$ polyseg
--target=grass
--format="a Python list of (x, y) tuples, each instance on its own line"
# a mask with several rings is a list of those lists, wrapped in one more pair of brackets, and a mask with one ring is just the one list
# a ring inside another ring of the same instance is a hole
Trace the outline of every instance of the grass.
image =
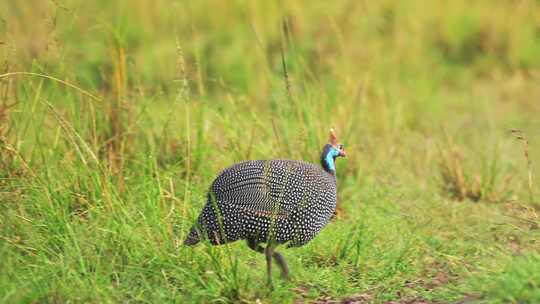
[[(123, 302), (241, 302), (256, 303), (311, 302), (335, 300), (369, 302), (427, 302), (534, 303), (539, 301), (539, 200), (535, 176), (539, 171), (539, 121), (540, 41), (535, 2), (505, 3), (455, 1), (444, 3), (419, 1), (337, 2), (330, 6), (324, 3), (223, 1), (181, 2), (135, 0), (86, 2), (70, 0), (33, 2), (0, 2), (0, 303)], [(203, 205), (210, 182), (225, 167), (245, 159), (290, 158), (316, 162), (330, 126), (335, 127), (349, 155), (337, 163), (340, 213), (308, 246), (281, 251), (291, 266), (292, 282), (278, 281), (273, 292), (266, 287), (264, 258), (240, 242), (218, 247), (201, 244), (191, 249), (180, 245)]]

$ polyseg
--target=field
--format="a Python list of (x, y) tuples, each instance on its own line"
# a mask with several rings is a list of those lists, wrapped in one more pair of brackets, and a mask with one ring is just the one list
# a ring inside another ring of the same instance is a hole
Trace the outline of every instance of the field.
[[(329, 1), (116, 1), (0, 1), (0, 303), (347, 303), (540, 303), (540, 188), (540, 2), (531, 0), (515, 1)], [(214, 177), (223, 169), (241, 160), (285, 158), (317, 162), (331, 126), (335, 128), (349, 156), (337, 161), (339, 214), (309, 245), (294, 249), (280, 249), (289, 263), (293, 279), (287, 283), (274, 276), (275, 289), (267, 288), (264, 256), (237, 242), (222, 246), (182, 246), (183, 239), (205, 203), (206, 192)]]

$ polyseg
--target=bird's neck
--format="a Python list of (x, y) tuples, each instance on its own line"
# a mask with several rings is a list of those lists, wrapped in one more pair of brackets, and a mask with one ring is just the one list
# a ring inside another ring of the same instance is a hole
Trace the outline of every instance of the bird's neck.
[(329, 164), (327, 161), (323, 160), (321, 163), (321, 165), (326, 172), (335, 177), (336, 175), (335, 166), (332, 159), (332, 163)]
[(321, 160), (321, 164), (324, 170), (329, 173), (335, 176), (335, 169), (336, 171), (335, 164), (335, 159), (329, 154), (328, 154)]

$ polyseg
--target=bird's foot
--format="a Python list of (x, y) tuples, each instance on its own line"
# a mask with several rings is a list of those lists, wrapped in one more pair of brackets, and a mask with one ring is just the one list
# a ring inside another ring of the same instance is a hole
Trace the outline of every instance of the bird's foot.
[(267, 285), (270, 290), (274, 290), (275, 288), (272, 278), (268, 278), (267, 283)]

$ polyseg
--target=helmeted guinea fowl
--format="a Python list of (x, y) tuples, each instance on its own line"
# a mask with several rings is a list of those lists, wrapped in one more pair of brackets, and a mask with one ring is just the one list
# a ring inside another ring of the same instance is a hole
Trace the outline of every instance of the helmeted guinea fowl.
[[(301, 161), (280, 159), (244, 161), (227, 168), (213, 181), (207, 196), (207, 202), (185, 241), (184, 245), (194, 245), (202, 239), (208, 239), (213, 246), (239, 240), (246, 240), (250, 248), (266, 255), (268, 280), (271, 285), (271, 276), (272, 256), (281, 269), (283, 278), (288, 278), (288, 267), (282, 255), (275, 251), (276, 246), (284, 243), (288, 247), (296, 247), (304, 245), (314, 238), (317, 234), (330, 220), (335, 212), (337, 195), (335, 168), (335, 159), (340, 156), (345, 156), (343, 145), (337, 143), (335, 132), (330, 130), (330, 142), (324, 146), (321, 156), (321, 166)], [(266, 244), (265, 249), (260, 243)]]

